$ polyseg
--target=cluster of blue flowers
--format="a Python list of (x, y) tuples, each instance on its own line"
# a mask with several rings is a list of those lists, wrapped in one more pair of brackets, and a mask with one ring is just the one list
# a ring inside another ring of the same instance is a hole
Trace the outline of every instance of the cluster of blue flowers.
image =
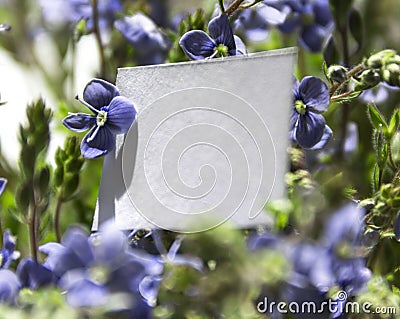
[[(283, 251), (291, 263), (293, 270), (279, 295), (277, 302), (284, 300), (288, 302), (294, 302), (299, 305), (312, 301), (317, 304), (317, 309), (322, 309), (320, 317), (325, 318), (332, 309), (331, 318), (339, 318), (343, 313), (346, 302), (352, 297), (360, 293), (365, 287), (372, 274), (366, 265), (366, 258), (360, 254), (364, 245), (363, 235), (365, 230), (364, 221), (364, 210), (359, 208), (353, 202), (344, 206), (332, 215), (328, 220), (324, 231), (319, 242), (301, 241), (293, 244), (283, 238), (268, 234), (252, 236), (249, 240), (249, 247), (253, 250), (269, 249)], [(320, 306), (330, 298), (336, 302), (336, 306), (330, 309)], [(329, 295), (336, 291), (345, 292), (346, 298)], [(298, 318), (309, 318), (313, 314), (300, 314)], [(315, 318), (319, 317), (315, 313)]]
[[(27, 256), (12, 234), (18, 234), (18, 242), (25, 240), (12, 227), (4, 230), (1, 221), (2, 245), (0, 252), (0, 303), (25, 310), (22, 291), (41, 291), (50, 288), (63, 294), (68, 305), (80, 314), (95, 309), (105, 316), (138, 319), (188, 317), (193, 318), (226, 317), (225, 308), (236, 310), (236, 297), (246, 299), (246, 310), (273, 318), (287, 318), (275, 309), (262, 309), (257, 306), (266, 296), (270, 301), (301, 304), (314, 303), (322, 312), (290, 314), (289, 318), (348, 318), (344, 306), (376, 288), (370, 282), (379, 277), (387, 290), (377, 295), (398, 305), (400, 284), (397, 248), (400, 241), (400, 110), (396, 109), (388, 120), (389, 108), (382, 112), (374, 105), (368, 105), (370, 123), (358, 133), (359, 119), (350, 118), (348, 104), (341, 108), (330, 107), (331, 103), (356, 101), (361, 92), (379, 86), (389, 95), (382, 83), (392, 89), (400, 83), (400, 56), (393, 50), (383, 50), (352, 65), (352, 48), (360, 45), (345, 38), (350, 35), (358, 43), (360, 18), (351, 6), (352, 1), (308, 0), (219, 1), (214, 12), (199, 11), (178, 14), (180, 23), (171, 23), (164, 0), (140, 1), (134, 4), (121, 0), (38, 0), (46, 26), (51, 30), (69, 30), (74, 41), (85, 34), (94, 33), (103, 71), (87, 84), (78, 100), (89, 112), (70, 113), (61, 121), (67, 129), (78, 133), (87, 132), (80, 143), (80, 153), (84, 158), (95, 159), (111, 153), (116, 148), (116, 136), (129, 132), (138, 115), (134, 104), (120, 94), (116, 86), (105, 80), (113, 78), (106, 70), (128, 65), (132, 60), (138, 65), (243, 56), (255, 48), (271, 48), (264, 41), (271, 35), (284, 34), (285, 40), (277, 40), (278, 46), (293, 40), (301, 47), (302, 58), (315, 58), (315, 53), (325, 52), (327, 40), (342, 37), (342, 56), (324, 66), (326, 81), (314, 76), (306, 76), (307, 70), (299, 67), (300, 79), (294, 78), (289, 123), (291, 170), (287, 175), (289, 198), (283, 207), (270, 206), (272, 224), (251, 230), (238, 231), (230, 238), (220, 238), (222, 245), (211, 236), (206, 238), (170, 233), (161, 229), (121, 231), (110, 221), (101, 225), (98, 232), (89, 234), (80, 227), (60, 227), (59, 218), (62, 205), (77, 198), (81, 200), (88, 193), (77, 191), (84, 161), (80, 156), (78, 138), (71, 138), (57, 151), (55, 170), (44, 159), (50, 133), (47, 126), (36, 119), (46, 117), (50, 125), (51, 112), (46, 113), (43, 101), (27, 111), (29, 126), (21, 125), (19, 138), (21, 142), (20, 174), (0, 164), (1, 174), (10, 180), (21, 179), (15, 187), (15, 202), (8, 195), (3, 197), (6, 208), (29, 226), (31, 257)], [(350, 154), (359, 156), (356, 162), (360, 167), (360, 159), (368, 158), (357, 179), (372, 175), (371, 181), (373, 186), (356, 194), (352, 182), (343, 182), (343, 172), (327, 178), (329, 165), (344, 166), (342, 171), (351, 172)], [(55, 205), (54, 230), (42, 230), (40, 222), (49, 218)], [(271, 261), (286, 261), (286, 274), (280, 275)], [(344, 198), (347, 203), (328, 216), (323, 215), (331, 203), (336, 207)], [(269, 271), (278, 277), (270, 281), (256, 272), (261, 269)], [(372, 126), (373, 150), (360, 134), (371, 131)], [(62, 61), (66, 60), (69, 42), (59, 47)], [(361, 99), (384, 101), (369, 91)], [(5, 191), (7, 180), (0, 177), (0, 196)], [(336, 302), (334, 310), (321, 307), (328, 301)], [(0, 24), (0, 33), (11, 30), (8, 25)], [(312, 227), (316, 240), (303, 231)], [(243, 287), (243, 291), (231, 298), (231, 291)], [(381, 262), (379, 254), (395, 255)], [(204, 301), (204, 310), (191, 306)], [(332, 128), (339, 133), (334, 142)], [(339, 120), (336, 109), (343, 113)], [(380, 305), (381, 300), (377, 298), (374, 305)], [(73, 207), (85, 207), (81, 202)], [(62, 237), (61, 228), (67, 229)], [(247, 274), (248, 269), (257, 271)]]

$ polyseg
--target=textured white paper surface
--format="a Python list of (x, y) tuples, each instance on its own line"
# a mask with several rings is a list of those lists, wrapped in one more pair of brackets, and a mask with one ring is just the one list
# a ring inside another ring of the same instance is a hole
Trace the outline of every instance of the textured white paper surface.
[(186, 232), (200, 231), (214, 227), (228, 220), (241, 227), (248, 227), (269, 222), (263, 210), (268, 200), (285, 197), (284, 175), (287, 170), (287, 155), (289, 123), (292, 99), (292, 77), (296, 49), (285, 49), (254, 54), (246, 57), (234, 57), (214, 60), (118, 69), (117, 86), (121, 94), (133, 102), (138, 112), (137, 120), (125, 136), (117, 136), (117, 146), (115, 151), (106, 156), (93, 226), (95, 230), (99, 223), (113, 217), (118, 227), (122, 229), (149, 228), (158, 227), (171, 230)]

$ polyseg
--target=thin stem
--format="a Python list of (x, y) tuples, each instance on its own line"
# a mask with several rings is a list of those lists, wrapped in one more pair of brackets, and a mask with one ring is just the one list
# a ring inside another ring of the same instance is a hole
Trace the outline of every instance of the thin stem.
[(245, 0), (236, 0), (232, 2), (230, 6), (226, 9), (224, 13), (228, 15), (230, 15), (236, 11), (241, 5)]
[(241, 9), (246, 9), (250, 8), (255, 5), (261, 2), (263, 0), (254, 0), (254, 1), (250, 3), (245, 5), (242, 5), (238, 8)]
[(56, 237), (57, 241), (60, 243), (62, 235), (61, 237), (60, 223), (61, 209), (63, 202), (63, 198), (61, 193), (58, 197), (55, 212), (54, 221), (54, 225)]
[(350, 91), (349, 91), (345, 93), (337, 95), (331, 97), (330, 101), (333, 102), (341, 99), (342, 98), (346, 97), (354, 93), (356, 91), (352, 90)]
[(37, 262), (37, 240), (36, 229), (37, 211), (37, 207), (34, 194), (33, 195), (33, 201), (30, 206), (30, 213), (28, 225), (29, 226), (30, 244), (31, 253), (33, 260)]
[(98, 3), (98, 1), (96, 0), (92, 0), (92, 6), (93, 12), (92, 16), (93, 20), (93, 30), (96, 40), (99, 52), (100, 58), (100, 69), (101, 69), (100, 73), (102, 78), (106, 78), (106, 63), (103, 44), (101, 37), (99, 25)]
[(306, 71), (306, 64), (305, 53), (304, 51), (298, 43), (299, 50), (298, 51), (298, 67), (299, 77), (302, 78), (307, 74)]
[[(345, 104), (342, 110), (341, 131), (341, 135), (339, 141), (339, 157), (343, 157), (342, 156), (344, 152), (344, 146), (347, 134), (347, 124), (349, 120), (350, 114), (350, 109), (348, 104)], [(347, 22), (344, 26), (340, 27), (339, 26), (339, 31), (341, 39), (343, 52), (343, 61), (346, 67), (350, 65), (350, 61), (349, 52)], [(348, 84), (349, 83), (345, 84), (345, 88), (347, 91), (348, 87)]]
[(225, 11), (224, 4), (224, 0), (218, 0), (219, 5), (221, 13), (224, 13)]
[(350, 80), (350, 78), (356, 75), (360, 72), (366, 69), (366, 67), (364, 63), (361, 63), (359, 64), (347, 72), (346, 75), (347, 80), (341, 83), (336, 83), (331, 86), (330, 91), (330, 95), (333, 96), (333, 95), (337, 90), (342, 88), (346, 85), (347, 85)]

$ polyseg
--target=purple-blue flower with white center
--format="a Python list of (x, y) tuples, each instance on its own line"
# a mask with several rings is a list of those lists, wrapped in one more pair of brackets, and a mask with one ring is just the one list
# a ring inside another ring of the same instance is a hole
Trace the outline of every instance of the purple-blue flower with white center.
[(264, 4), (271, 6), (286, 14), (287, 17), (284, 23), (278, 25), (280, 30), (285, 33), (290, 33), (297, 29), (299, 30), (298, 40), (300, 45), (306, 49), (314, 53), (321, 52), (324, 41), (330, 34), (333, 28), (333, 17), (330, 11), (328, 0), (265, 0)]
[(201, 60), (209, 58), (217, 57), (241, 55), (245, 55), (247, 52), (244, 44), (240, 38), (234, 35), (229, 20), (228, 15), (222, 13), (221, 15), (212, 19), (208, 26), (208, 28), (211, 38), (208, 34), (201, 30), (193, 30), (184, 34), (180, 40), (180, 45), (187, 56), (194, 60)]
[(82, 141), (81, 146), (81, 152), (84, 158), (96, 158), (104, 155), (113, 150), (115, 146), (115, 135), (125, 133), (128, 131), (136, 116), (136, 111), (133, 105), (127, 98), (120, 96), (119, 92), (115, 86), (101, 79), (94, 79), (87, 84), (84, 90), (83, 96), (83, 100), (76, 98), (96, 115), (81, 113), (71, 113), (63, 120), (63, 124), (69, 129), (76, 132), (82, 132), (92, 128)]
[(293, 141), (298, 143), (302, 147), (306, 149), (311, 149), (317, 146), (319, 150), (328, 142), (332, 132), (330, 128), (325, 124), (325, 118), (320, 114), (327, 110), (330, 100), (329, 90), (326, 84), (320, 79), (312, 76), (308, 76), (303, 78), (300, 83), (296, 80), (293, 88), (294, 98), (294, 106), (291, 121), (291, 130), (290, 135)]
[(3, 235), (3, 247), (0, 251), (0, 268), (8, 268), (13, 260), (14, 260), (18, 259), (20, 255), (18, 251), (15, 251), (15, 241), (8, 230), (6, 230)]
[(87, 307), (103, 305), (107, 305), (110, 301), (112, 294), (117, 293), (121, 302), (121, 308), (115, 310), (132, 312), (131, 318), (148, 318), (151, 309), (146, 301), (139, 292), (139, 285), (146, 276), (158, 276), (162, 271), (162, 266), (150, 258), (144, 253), (135, 253), (129, 248), (126, 236), (112, 225), (108, 224), (103, 227), (99, 233), (89, 237), (81, 230), (76, 228), (69, 229), (64, 236), (61, 243), (48, 243), (40, 247), (41, 251), (49, 256), (43, 266), (50, 269), (59, 279), (59, 286), (66, 290), (67, 301), (73, 306), (80, 307)]
[(166, 40), (166, 36), (164, 35), (153, 21), (142, 13), (138, 13), (132, 16), (128, 16), (118, 20), (114, 24), (115, 27), (136, 50), (139, 65), (163, 63), (165, 59), (168, 48), (168, 44)]

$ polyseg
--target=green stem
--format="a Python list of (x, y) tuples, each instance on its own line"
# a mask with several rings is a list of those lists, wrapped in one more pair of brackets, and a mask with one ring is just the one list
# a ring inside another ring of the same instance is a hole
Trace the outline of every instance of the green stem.
[(307, 73), (306, 68), (306, 61), (304, 49), (298, 44), (298, 66), (299, 78), (303, 78)]
[(105, 58), (104, 49), (101, 37), (99, 25), (98, 2), (97, 0), (96, 0), (92, 0), (93, 16), (92, 14), (93, 22), (93, 30), (96, 40), (99, 52), (100, 58), (100, 74), (102, 78), (106, 78), (106, 62)]
[(33, 198), (32, 202), (30, 206), (29, 221), (28, 221), (30, 240), (30, 248), (32, 257), (34, 261), (37, 261), (37, 240), (36, 229), (37, 211), (37, 207), (34, 194), (33, 193)]
[(397, 165), (396, 165), (394, 160), (393, 158), (392, 147), (390, 141), (388, 144), (388, 153), (389, 163), (391, 167), (394, 171), (397, 171), (398, 169)]
[[(349, 120), (350, 114), (350, 109), (348, 104), (346, 103), (342, 109), (341, 132), (339, 142), (339, 149), (338, 154), (340, 159), (344, 152), (344, 146), (347, 134), (347, 124)], [(346, 67), (350, 65), (349, 49), (348, 42), (348, 33), (347, 22), (345, 25), (339, 28), (339, 31), (342, 44), (343, 56), (343, 61)], [(348, 83), (344, 86), (347, 91), (348, 87)]]
[(62, 194), (61, 193), (58, 197), (55, 212), (54, 221), (54, 225), (56, 237), (57, 241), (60, 242), (61, 240), (60, 220), (61, 213), (61, 209), (63, 202)]
[(230, 15), (236, 11), (241, 5), (245, 0), (236, 0), (232, 2), (230, 6), (226, 9), (224, 13), (228, 15)]
[(218, 0), (219, 5), (221, 13), (224, 13), (225, 11), (224, 4), (224, 0)]
[(366, 69), (366, 67), (364, 63), (361, 63), (359, 64), (347, 72), (346, 75), (347, 80), (342, 83), (335, 83), (331, 86), (330, 91), (330, 96), (333, 96), (334, 93), (342, 88), (346, 85), (347, 85), (351, 78), (352, 77), (356, 75), (360, 72)]
[(334, 102), (350, 95), (355, 92), (353, 91), (355, 90), (350, 90), (352, 91), (349, 91), (345, 93), (337, 95), (331, 97), (330, 101), (333, 102)]

